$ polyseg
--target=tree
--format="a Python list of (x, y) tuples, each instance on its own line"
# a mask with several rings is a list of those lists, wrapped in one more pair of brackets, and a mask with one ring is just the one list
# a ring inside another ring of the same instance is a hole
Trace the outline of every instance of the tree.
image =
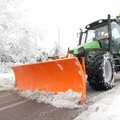
[(44, 54), (41, 52), (44, 52), (39, 50), (38, 47), (35, 41), (38, 37), (40, 40), (40, 33), (33, 29), (32, 29), (26, 25), (21, 24), (20, 19), (22, 15), (22, 11), (20, 10), (19, 9), (19, 4), (20, 4), (18, 0), (0, 0), (0, 61), (3, 62), (11, 62), (16, 63), (20, 62), (22, 63), (31, 62), (35, 62), (36, 59), (41, 56), (41, 61), (44, 57), (43, 58)]
[(51, 57), (56, 58), (54, 57), (58, 55), (61, 56), (65, 56), (65, 54), (64, 50), (60, 47), (59, 42), (54, 42), (54, 48), (51, 49), (49, 53), (48, 51), (48, 55)]

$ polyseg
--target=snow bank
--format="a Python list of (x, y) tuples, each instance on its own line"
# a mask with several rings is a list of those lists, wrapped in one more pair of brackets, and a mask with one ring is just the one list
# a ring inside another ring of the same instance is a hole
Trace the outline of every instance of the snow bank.
[(9, 67), (14, 65), (12, 64), (14, 63), (9, 62), (5, 63), (3, 62), (1, 63), (0, 61), (0, 73), (4, 73), (2, 74), (7, 73), (13, 72), (11, 71), (13, 70)]
[(81, 96), (83, 94), (75, 92), (74, 92), (71, 90), (69, 90), (65, 92), (60, 92), (57, 94), (51, 93), (53, 92), (48, 92), (40, 91), (37, 89), (33, 92), (30, 90), (21, 91), (17, 90), (17, 91), (21, 96), (31, 100), (35, 100), (39, 103), (44, 102), (42, 103), (49, 104), (58, 108), (71, 108), (71, 109), (75, 108), (79, 108), (81, 106), (79, 102), (80, 102)]
[[(119, 94), (120, 90), (117, 91), (112, 93), (113, 94), (108, 94), (108, 96), (107, 96), (94, 104), (90, 106), (89, 106), (88, 110), (85, 111), (76, 118), (73, 120), (119, 120), (120, 118), (120, 104), (119, 106), (120, 100), (120, 96)], [(108, 91), (107, 93), (109, 93)]]
[(14, 74), (12, 73), (3, 73), (5, 74), (0, 74), (0, 91), (13, 89), (15, 84)]

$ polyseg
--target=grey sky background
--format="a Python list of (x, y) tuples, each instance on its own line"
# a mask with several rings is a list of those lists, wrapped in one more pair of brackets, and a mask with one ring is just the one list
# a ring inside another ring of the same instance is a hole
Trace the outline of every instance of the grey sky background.
[(58, 26), (60, 30), (60, 44), (63, 49), (67, 49), (67, 47), (68, 47), (72, 48), (76, 46), (78, 42), (78, 38), (77, 38), (76, 34), (79, 30), (79, 28), (85, 29), (84, 28), (85, 26), (90, 23), (99, 19), (106, 18), (108, 14), (111, 14), (112, 18), (114, 18), (119, 14), (120, 10), (120, 0), (28, 0), (28, 1), (24, 3), (22, 7), (24, 7), (26, 10), (26, 19), (28, 24), (32, 27), (33, 27), (47, 31), (47, 34), (44, 40), (44, 42), (42, 42), (43, 46), (50, 47), (52, 47), (53, 43), (53, 42), (58, 41)]

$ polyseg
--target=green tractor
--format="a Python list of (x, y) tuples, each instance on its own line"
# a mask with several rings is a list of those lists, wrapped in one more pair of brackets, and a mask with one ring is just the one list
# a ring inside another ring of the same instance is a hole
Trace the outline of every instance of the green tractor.
[(118, 16), (114, 19), (111, 19), (110, 16), (109, 14), (107, 19), (101, 19), (90, 24), (86, 26), (86, 31), (84, 32), (80, 29), (79, 43), (77, 47), (76, 47), (72, 50), (70, 50), (70, 53), (78, 57), (79, 60), (81, 60), (81, 56), (85, 56), (86, 70), (88, 78), (87, 79), (89, 83), (89, 84), (93, 89), (100, 90), (106, 90), (111, 89), (114, 85), (115, 73), (119, 72), (120, 70), (120, 16)]

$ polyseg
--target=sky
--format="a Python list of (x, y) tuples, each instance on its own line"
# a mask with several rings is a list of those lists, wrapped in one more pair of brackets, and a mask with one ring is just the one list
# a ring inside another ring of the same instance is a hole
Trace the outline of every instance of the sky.
[(27, 20), (27, 24), (28, 24), (32, 27), (37, 28), (41, 30), (47, 31), (45, 35), (44, 42), (42, 42), (43, 45), (47, 47), (52, 47), (54, 41), (60, 41), (60, 45), (63, 49), (67, 49), (68, 47), (72, 48), (76, 46), (78, 43), (77, 33), (79, 32), (79, 28), (80, 28), (84, 29), (86, 25), (90, 23), (99, 19), (106, 18), (108, 14), (111, 14), (112, 18), (114, 18), (119, 14), (120, 10), (120, 1), (116, 0), (26, 0), (28, 1), (24, 2), (23, 7), (27, 10), (25, 19)]

